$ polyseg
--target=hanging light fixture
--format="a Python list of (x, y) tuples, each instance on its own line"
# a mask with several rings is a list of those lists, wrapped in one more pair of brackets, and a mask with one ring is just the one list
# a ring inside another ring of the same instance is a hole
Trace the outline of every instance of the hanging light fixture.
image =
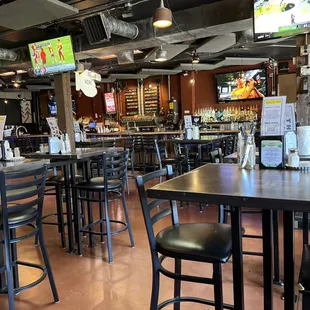
[(198, 64), (200, 61), (199, 57), (196, 51), (195, 50), (192, 56), (192, 63), (194, 64)]
[(158, 7), (153, 15), (153, 26), (159, 28), (167, 28), (171, 26), (172, 24), (172, 11), (164, 6), (164, 2), (165, 1), (161, 0), (159, 9)]
[(6, 98), (4, 101), (5, 104), (8, 104), (8, 100)]
[(156, 51), (155, 57), (155, 61), (158, 62), (162, 62), (167, 61), (167, 51), (165, 50), (163, 50), (162, 45), (159, 50)]

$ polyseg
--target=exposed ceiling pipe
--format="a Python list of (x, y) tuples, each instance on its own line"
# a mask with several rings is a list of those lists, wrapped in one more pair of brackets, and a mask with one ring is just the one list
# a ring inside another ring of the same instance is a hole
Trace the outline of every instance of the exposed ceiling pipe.
[(119, 20), (111, 16), (108, 16), (106, 17), (109, 24), (109, 26), (111, 33), (124, 37), (131, 38), (129, 39), (134, 39), (138, 36), (139, 32), (139, 31), (138, 27), (134, 24), (128, 23), (121, 20)]
[(19, 56), (17, 52), (13, 50), (11, 50), (0, 48), (0, 60), (15, 61), (19, 58)]

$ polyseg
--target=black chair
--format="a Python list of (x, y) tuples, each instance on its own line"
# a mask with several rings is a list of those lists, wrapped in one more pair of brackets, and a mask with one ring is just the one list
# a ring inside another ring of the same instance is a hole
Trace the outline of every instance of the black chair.
[(298, 288), (299, 292), (302, 296), (302, 310), (309, 310), (310, 308), (310, 245), (304, 245), (304, 246), (301, 265), (299, 277), (299, 281)]
[[(146, 183), (160, 177), (172, 177), (173, 173), (171, 165), (166, 167), (168, 168), (137, 177), (137, 182), (144, 219), (150, 246), (153, 270), (152, 291), (152, 295), (150, 305), (150, 310), (158, 310), (172, 304), (174, 305), (174, 310), (180, 310), (180, 302), (191, 302), (215, 306), (215, 310), (230, 309), (235, 309), (232, 305), (223, 304), (222, 281), (222, 277), (221, 264), (225, 263), (230, 259), (232, 246), (231, 235), (231, 225), (214, 223), (197, 223), (179, 224), (177, 206), (175, 201), (155, 200), (148, 202), (145, 186)], [(181, 282), (183, 281), (213, 285), (215, 301), (192, 297), (181, 297)], [(213, 278), (206, 278), (181, 274), (181, 260), (210, 263), (213, 265)], [(174, 280), (174, 298), (167, 300), (158, 305), (160, 273)], [(171, 216), (172, 225), (162, 230), (155, 236), (153, 225), (166, 216)], [(169, 271), (163, 267), (162, 263), (168, 257), (174, 259), (175, 263), (175, 268), (174, 272)], [(154, 215), (150, 215), (153, 210), (159, 211)]]
[(145, 174), (149, 169), (156, 170), (158, 166), (159, 168), (159, 160), (155, 144), (155, 139), (153, 135), (144, 135), (142, 136), (143, 148), (143, 157), (142, 161), (143, 167), (143, 173)]
[[(125, 197), (124, 182), (125, 184), (125, 174), (127, 169), (128, 155), (128, 150), (120, 152), (118, 151), (106, 153), (104, 152), (102, 156), (103, 172), (101, 176), (80, 182), (73, 186), (74, 189), (79, 191), (78, 199), (81, 204), (82, 210), (84, 207), (84, 202), (87, 201), (88, 224), (80, 228), (81, 220), (80, 215), (82, 211), (78, 210), (78, 215), (79, 217), (77, 223), (79, 233), (78, 236), (78, 254), (82, 255), (81, 233), (87, 233), (90, 237), (90, 246), (93, 246), (93, 235), (100, 235), (101, 239), (101, 242), (104, 242), (104, 235), (106, 235), (107, 239), (109, 262), (113, 263), (111, 236), (127, 230), (130, 238), (131, 246), (134, 247), (134, 241), (127, 209)], [(109, 202), (121, 198), (125, 216), (126, 222), (110, 219), (109, 210)], [(93, 222), (92, 206), (92, 202), (99, 202), (99, 220)], [(125, 227), (121, 230), (112, 232), (110, 225), (111, 222), (121, 224)], [(94, 226), (100, 224), (100, 232), (96, 232), (93, 230)], [(93, 196), (89, 197), (91, 193), (98, 193), (98, 199)], [(106, 234), (104, 231), (104, 221), (106, 224)], [(85, 192), (85, 196), (79, 195)], [(80, 208), (80, 204), (78, 202), (78, 209)]]
[[(92, 176), (96, 176), (94, 172), (96, 171), (98, 177), (100, 174), (100, 169), (102, 169), (102, 157), (100, 156), (96, 156), (91, 159), (91, 170)], [(98, 142), (98, 147), (107, 147), (111, 148), (115, 147), (116, 143), (116, 140), (112, 139), (109, 140), (99, 141)], [(95, 145), (91, 146), (94, 147), (94, 146)]]
[[(6, 282), (7, 280), (6, 290), (8, 294), (9, 309), (14, 310), (14, 295), (31, 288), (39, 284), (48, 276), (55, 303), (59, 301), (59, 299), (46, 248), (43, 237), (42, 226), (42, 211), (44, 196), (46, 177), (46, 166), (38, 169), (33, 169), (23, 172), (6, 173), (0, 171), (1, 204), (1, 216), (0, 229), (3, 233), (3, 240), (1, 240), (0, 255), (1, 288), (3, 287), (5, 277), (2, 274), (6, 272)], [(17, 256), (17, 243), (29, 238), (36, 236), (37, 234), (45, 266), (19, 260)], [(22, 287), (19, 284), (19, 276), (18, 272), (19, 266), (27, 267), (41, 270), (42, 274), (39, 279)], [(31, 231), (18, 237), (16, 235), (16, 229), (26, 227), (30, 227)]]
[(135, 142), (133, 137), (130, 136), (125, 138), (124, 149), (124, 150), (128, 150), (129, 153), (128, 158), (128, 163), (127, 167), (129, 167), (131, 168), (131, 172), (130, 176), (128, 173), (128, 169), (127, 169), (125, 177), (126, 179), (126, 186), (128, 194), (130, 193), (129, 182), (129, 178), (131, 178), (135, 179), (135, 149), (134, 151)]
[(143, 146), (142, 135), (135, 135), (134, 138), (134, 144), (135, 162), (135, 167), (138, 168), (142, 173), (143, 167)]
[[(42, 224), (47, 225), (56, 226), (58, 227), (58, 231), (61, 237), (61, 242), (62, 248), (66, 248), (66, 244), (65, 227), (67, 226), (67, 222), (65, 219), (66, 214), (63, 210), (63, 196), (62, 194), (65, 187), (65, 179), (63, 174), (58, 174), (47, 177), (45, 195), (48, 196), (55, 196), (56, 202), (56, 213), (48, 214), (42, 217)], [(80, 175), (76, 175), (75, 177), (77, 181), (82, 181), (84, 176)], [(47, 221), (48, 219), (56, 217), (57, 221)]]
[(163, 141), (157, 141), (155, 138), (155, 146), (157, 154), (157, 157), (159, 161), (159, 168), (161, 169), (166, 166), (170, 165), (174, 168), (175, 174), (181, 175), (183, 172), (182, 166), (185, 160), (185, 158), (181, 156), (176, 156), (173, 158), (169, 158), (166, 146), (166, 143)]
[(220, 148), (215, 150), (214, 150), (209, 153), (210, 157), (211, 164), (212, 163), (222, 163), (224, 162), (223, 158), (222, 149)]

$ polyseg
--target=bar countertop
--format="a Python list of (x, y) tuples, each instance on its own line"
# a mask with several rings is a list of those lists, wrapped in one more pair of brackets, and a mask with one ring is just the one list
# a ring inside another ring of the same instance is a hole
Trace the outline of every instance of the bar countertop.
[(96, 148), (76, 148), (76, 150), (71, 152), (72, 153), (60, 154), (53, 154), (36, 152), (34, 153), (26, 153), (22, 155), (26, 157), (26, 158), (39, 159), (60, 160), (76, 160), (87, 159), (91, 157), (98, 156), (99, 156), (104, 152), (119, 151), (123, 150), (123, 148), (117, 147), (112, 148), (110, 147), (98, 147)]

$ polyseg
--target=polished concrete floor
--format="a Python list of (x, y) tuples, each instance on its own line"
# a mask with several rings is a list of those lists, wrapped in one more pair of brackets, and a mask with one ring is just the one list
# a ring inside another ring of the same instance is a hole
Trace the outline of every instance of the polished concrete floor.
[[(149, 310), (149, 304), (151, 288), (151, 265), (148, 241), (145, 229), (137, 191), (131, 179), (131, 192), (127, 200), (136, 246), (131, 249), (127, 232), (113, 237), (113, 250), (114, 264), (107, 263), (107, 253), (106, 244), (100, 244), (99, 239), (97, 241), (99, 245), (95, 248), (89, 249), (87, 245), (87, 239), (84, 240), (84, 254), (81, 258), (75, 254), (70, 254), (60, 247), (60, 239), (55, 226), (44, 226), (44, 234), (61, 302), (54, 304), (47, 279), (37, 287), (16, 296), (16, 310), (39, 310), (43, 309), (54, 310)], [(244, 256), (245, 297), (245, 310), (263, 310), (262, 263), (262, 257)], [(208, 205), (201, 214), (197, 205), (193, 204), (189, 207), (184, 204), (184, 208), (179, 210), (180, 222), (200, 222), (217, 220), (217, 207)], [(41, 262), (39, 249), (35, 248), (31, 239), (17, 245), (20, 260), (35, 262)], [(182, 295), (196, 296), (213, 299), (213, 287), (205, 285), (184, 283), (182, 287)], [(224, 302), (233, 303), (232, 286), (232, 265), (231, 260), (223, 268), (224, 294)], [(243, 224), (248, 234), (261, 234), (261, 220), (259, 215), (243, 215)], [(211, 266), (207, 264), (185, 262), (182, 267), (185, 273), (203, 276), (211, 274)], [(162, 277), (160, 296), (161, 301), (173, 297), (173, 281)], [(40, 274), (36, 271), (21, 269), (20, 273), (21, 285), (32, 281)], [(296, 280), (298, 277), (298, 271), (301, 258), (301, 231), (296, 231), (296, 268)], [(283, 289), (274, 285), (274, 309), (278, 310), (283, 309), (283, 303), (280, 298)], [(260, 251), (262, 247), (260, 240), (246, 239), (244, 243), (244, 249)], [(111, 206), (111, 213), (115, 219), (123, 219), (121, 204), (115, 201)], [(51, 213), (55, 208), (54, 197), (45, 197), (44, 213)], [(199, 310), (213, 309), (213, 307), (190, 304), (183, 304), (180, 309), (184, 310), (191, 309)], [(8, 310), (6, 296), (0, 296), (0, 310)], [(163, 222), (157, 224), (156, 229), (160, 229), (168, 224), (168, 219)], [(281, 228), (280, 234), (281, 238), (281, 254), (283, 249)], [(167, 261), (166, 266), (172, 268), (172, 262)], [(165, 309), (173, 309), (171, 306)]]

